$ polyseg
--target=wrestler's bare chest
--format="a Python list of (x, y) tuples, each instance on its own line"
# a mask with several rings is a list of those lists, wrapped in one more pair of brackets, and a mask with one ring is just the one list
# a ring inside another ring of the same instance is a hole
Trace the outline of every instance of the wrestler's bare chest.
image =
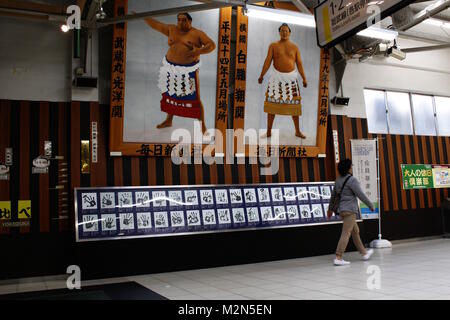
[(192, 29), (188, 32), (182, 32), (175, 28), (171, 28), (169, 32), (168, 43), (169, 47), (171, 47), (175, 45), (183, 45), (191, 49), (195, 46), (200, 46), (201, 44), (198, 34), (195, 29)]
[(277, 43), (274, 47), (274, 58), (277, 59), (277, 58), (282, 59), (295, 60), (297, 48), (295, 45), (285, 44), (281, 44)]

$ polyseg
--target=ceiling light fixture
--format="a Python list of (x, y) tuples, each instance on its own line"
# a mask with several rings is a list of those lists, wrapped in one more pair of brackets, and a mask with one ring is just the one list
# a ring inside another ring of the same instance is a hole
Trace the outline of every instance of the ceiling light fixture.
[(398, 32), (396, 31), (391, 30), (387, 29), (383, 29), (379, 27), (372, 26), (368, 28), (361, 31), (357, 33), (357, 35), (366, 37), (375, 38), (383, 40), (393, 41), (398, 35)]
[(450, 30), (450, 23), (446, 22), (442, 20), (431, 18), (427, 19), (422, 22), (429, 25), (431, 25), (439, 27), (449, 28)]
[(66, 33), (67, 32), (70, 30), (69, 26), (66, 24), (64, 24), (60, 26), (61, 30), (61, 31)]
[(248, 5), (246, 6), (247, 10), (246, 15), (250, 17), (267, 20), (281, 22), (315, 28), (315, 23), (314, 16), (302, 13), (286, 10), (274, 9), (258, 6)]

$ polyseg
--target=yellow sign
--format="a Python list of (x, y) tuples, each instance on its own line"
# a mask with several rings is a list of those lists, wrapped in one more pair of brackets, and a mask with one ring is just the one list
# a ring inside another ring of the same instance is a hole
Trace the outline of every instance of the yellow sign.
[(11, 202), (9, 201), (0, 201), (0, 220), (10, 220), (11, 218)]
[(18, 218), (21, 219), (30, 219), (31, 217), (31, 200), (19, 200), (18, 203)]
[(330, 21), (328, 7), (329, 6), (325, 6), (322, 11), (323, 15), (323, 24), (325, 36), (325, 40), (328, 42), (330, 42), (334, 39), (332, 39)]

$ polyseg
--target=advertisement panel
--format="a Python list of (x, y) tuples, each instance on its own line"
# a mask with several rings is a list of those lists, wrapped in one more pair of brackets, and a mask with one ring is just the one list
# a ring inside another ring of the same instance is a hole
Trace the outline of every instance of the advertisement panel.
[(434, 188), (433, 177), (433, 169), (431, 165), (421, 164), (401, 164), (402, 174), (402, 181), (403, 189), (407, 190), (410, 189), (419, 189)]
[(371, 211), (363, 202), (359, 201), (360, 210), (363, 219), (377, 219), (379, 214), (378, 192), (377, 169), (377, 159), (376, 140), (351, 140), (352, 159), (353, 167), (353, 176), (357, 178), (361, 185), (362, 189), (369, 199), (371, 200), (375, 207), (375, 211)]

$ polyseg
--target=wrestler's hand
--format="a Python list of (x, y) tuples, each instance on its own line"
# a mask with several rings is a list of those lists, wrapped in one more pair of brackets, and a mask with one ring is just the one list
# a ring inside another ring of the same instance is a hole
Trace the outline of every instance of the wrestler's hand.
[(303, 80), (303, 87), (306, 88), (307, 86), (307, 81), (305, 80)]
[(258, 78), (258, 82), (260, 85), (263, 81), (263, 76), (262, 76)]
[(192, 46), (194, 47), (187, 53), (187, 57), (191, 58), (192, 57), (196, 57), (200, 55), (201, 53), (201, 47)]

